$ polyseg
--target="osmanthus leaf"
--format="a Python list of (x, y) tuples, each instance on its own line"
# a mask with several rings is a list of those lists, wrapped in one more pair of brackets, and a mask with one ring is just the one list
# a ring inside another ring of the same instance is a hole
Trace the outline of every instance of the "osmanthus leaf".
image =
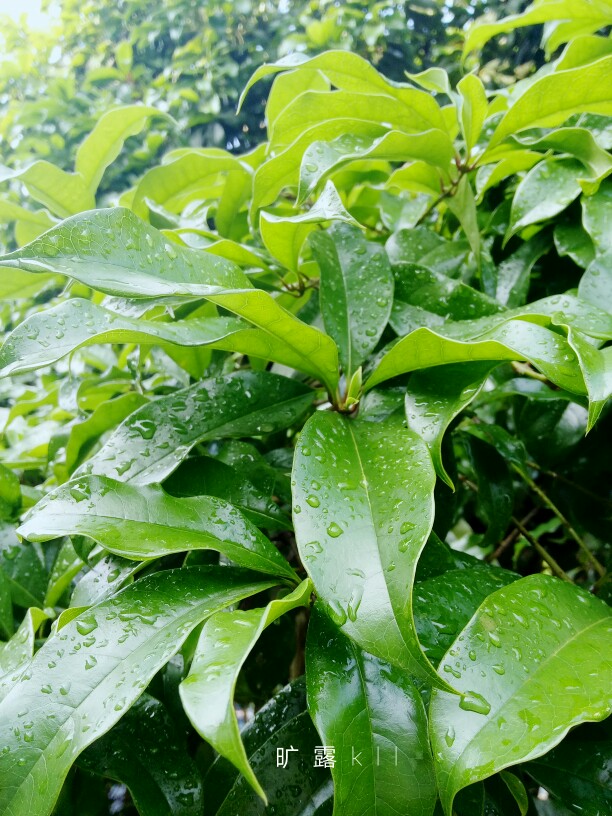
[(0, 258), (0, 267), (15, 267), (32, 272), (43, 272), (65, 275), (101, 292), (124, 297), (152, 298), (162, 296), (187, 296), (204, 297), (221, 289), (242, 289), (251, 287), (249, 280), (239, 268), (226, 260), (171, 243), (157, 230), (144, 223), (131, 211), (121, 207), (82, 213), (67, 219), (26, 246)]
[(464, 787), (511, 765), (541, 756), (558, 743), (572, 727), (586, 721), (600, 721), (611, 712), (610, 688), (612, 681), (612, 611), (603, 602), (572, 585), (544, 575), (533, 575), (501, 588), (487, 598), (458, 637), (440, 663), (439, 675), (454, 674), (454, 684), (463, 696), (452, 695), (438, 689), (434, 690), (430, 708), (430, 732), (441, 799), (446, 814), (450, 815), (455, 794)]
[(432, 816), (437, 797), (437, 789), (427, 731), (427, 717), (420, 693), (412, 678), (402, 670), (364, 651), (337, 629), (321, 609), (315, 607), (309, 623), (306, 656), (308, 708), (323, 743), (335, 748), (332, 776), (334, 780), (334, 813), (350, 816), (409, 814), (413, 816)]
[(91, 569), (79, 578), (70, 599), (70, 608), (89, 607), (102, 601), (114, 594), (128, 583), (144, 566), (149, 566), (150, 562), (139, 562), (107, 553), (100, 547), (100, 557), (94, 561), (92, 555), (88, 558)]
[(264, 609), (238, 610), (216, 614), (206, 622), (200, 635), (189, 673), (180, 685), (179, 690), (184, 709), (194, 728), (222, 756), (231, 762), (240, 772), (263, 801), (267, 802), (266, 794), (250, 765), (241, 737), (233, 700), (238, 676), (243, 664), (265, 628), (284, 614), (297, 607), (309, 605), (313, 585), (306, 579), (291, 593), (272, 601)]
[(203, 803), (202, 779), (197, 767), (187, 750), (184, 737), (173, 722), (168, 711), (160, 701), (145, 693), (112, 729), (87, 748), (76, 761), (79, 767), (92, 773), (109, 778), (126, 785), (140, 816), (195, 816), (202, 813)]
[(578, 296), (598, 308), (604, 309), (612, 315), (612, 249), (599, 255), (591, 262), (582, 276), (578, 288)]
[[(326, 367), (328, 377), (331, 381), (337, 352), (332, 342), (320, 332), (310, 328), (287, 312), (266, 293), (259, 290), (249, 290), (262, 309), (267, 310), (270, 323), (276, 323), (273, 335), (262, 328), (254, 328), (240, 319), (231, 317), (198, 317), (186, 320), (169, 322), (124, 316), (89, 301), (77, 298), (64, 301), (49, 309), (30, 315), (7, 337), (0, 351), (1, 374), (16, 374), (52, 364), (78, 348), (101, 343), (137, 343), (159, 345), (170, 353), (179, 348), (198, 348), (207, 346), (228, 351), (236, 351), (304, 370), (315, 376), (319, 376), (319, 369), (300, 348), (301, 332), (303, 326), (314, 354), (319, 351), (319, 358)], [(293, 333), (294, 341), (289, 346), (278, 336), (278, 332)]]
[(383, 381), (407, 372), (445, 364), (464, 362), (526, 360), (530, 362), (545, 374), (552, 382), (573, 393), (584, 394), (586, 389), (582, 373), (576, 364), (575, 355), (565, 337), (543, 326), (520, 319), (510, 319), (483, 333), (478, 332), (472, 340), (469, 336), (471, 327), (447, 323), (435, 330), (424, 328), (416, 329), (393, 345), (382, 357), (365, 384), (365, 388), (369, 389)]
[(488, 145), (492, 148), (508, 136), (532, 127), (553, 127), (562, 123), (572, 114), (584, 112), (604, 114), (612, 114), (612, 98), (609, 93), (608, 82), (612, 66), (612, 56), (607, 56), (592, 63), (572, 69), (564, 70), (544, 75), (528, 87), (514, 102), (502, 118), (494, 132)]
[(552, 218), (563, 210), (580, 195), (581, 189), (578, 180), (584, 172), (580, 164), (572, 159), (559, 159), (557, 160), (545, 160), (535, 165), (518, 185), (512, 204), (509, 226), (505, 237), (506, 241), (525, 227)]
[[(379, 73), (369, 62), (355, 54), (341, 50), (330, 50), (309, 59), (297, 54), (293, 54), (278, 61), (261, 66), (254, 72), (242, 93), (239, 105), (242, 104), (250, 88), (258, 81), (268, 75), (292, 69), (299, 71), (305, 68), (310, 71), (317, 70), (337, 89), (366, 95), (385, 94), (395, 98), (396, 103), (412, 112), (413, 129), (427, 129), (427, 127), (444, 127), (444, 121), (439, 107), (431, 95), (423, 91), (415, 89), (408, 84), (392, 82)], [(337, 118), (337, 108), (329, 106), (326, 118)], [(380, 121), (393, 121), (384, 118)], [(278, 119), (283, 115), (280, 111)], [(288, 105), (285, 111), (292, 106)]]
[(83, 460), (92, 447), (105, 432), (115, 427), (128, 416), (147, 402), (146, 398), (137, 392), (130, 391), (113, 399), (102, 402), (85, 420), (72, 426), (66, 444), (65, 467), (70, 474)]
[(0, 167), (0, 183), (15, 179), (23, 183), (34, 200), (42, 204), (52, 213), (60, 218), (67, 218), (75, 214), (95, 207), (95, 197), (86, 185), (79, 173), (68, 173), (51, 163), (44, 160), (40, 160), (22, 169), (13, 171), (3, 171)]
[(468, 29), (464, 45), (464, 56), (475, 50), (482, 48), (491, 38), (500, 34), (504, 34), (517, 28), (550, 22), (569, 20), (591, 27), (595, 31), (609, 24), (612, 16), (609, 5), (604, 2), (591, 2), (587, 0), (542, 0), (531, 4), (525, 11), (519, 14), (510, 15), (492, 23), (482, 21), (478, 21)]
[(0, 807), (5, 816), (49, 816), (70, 767), (84, 749), (112, 727), (139, 696), (156, 673), (180, 647), (189, 634), (198, 624), (217, 611), (274, 584), (237, 568), (219, 567), (191, 567), (154, 573), (76, 617), (46, 641), (0, 705), (0, 740), (5, 747), (0, 755), (0, 777), (7, 782), (0, 790)]
[(339, 90), (330, 92), (308, 91), (301, 94), (282, 111), (275, 121), (269, 136), (271, 150), (278, 151), (289, 146), (308, 128), (327, 120), (354, 118), (377, 123), (385, 122), (392, 130), (408, 134), (416, 134), (431, 130), (446, 131), (446, 124), (440, 108), (429, 93), (410, 87), (402, 91), (406, 104), (399, 103), (396, 96), (387, 94), (382, 90), (372, 94), (355, 91)]
[(9, 579), (0, 566), (0, 637), (8, 639), (13, 633), (14, 622)]
[(332, 221), (341, 221), (358, 226), (355, 220), (345, 208), (339, 195), (332, 182), (328, 182), (317, 200), (309, 210), (298, 215), (275, 214), (263, 211), (260, 215), (260, 231), (262, 239), (268, 251), (288, 269), (293, 270), (297, 269), (300, 250), (308, 235), (317, 229), (316, 224)]
[[(306, 707), (305, 679), (301, 678), (284, 688), (263, 706), (241, 732), (244, 747), (254, 774), (268, 794), (268, 809), (243, 776), (225, 757), (218, 757), (211, 766), (204, 780), (205, 791), (204, 816), (260, 816), (268, 810), (293, 816), (331, 816), (331, 804), (333, 796), (333, 786), (328, 769), (314, 765), (315, 750), (320, 741)], [(286, 767), (277, 767), (279, 748), (296, 750), (286, 753)]]
[(214, 148), (202, 150), (175, 151), (169, 155), (168, 161), (147, 171), (137, 185), (131, 207), (138, 216), (145, 218), (149, 213), (148, 201), (161, 205), (171, 213), (180, 214), (191, 202), (206, 199), (214, 199), (216, 203), (215, 225), (221, 235), (228, 235), (233, 220), (251, 193), (253, 170), (239, 158), (225, 151)]
[(26, 613), (19, 627), (13, 636), (6, 642), (0, 642), (0, 701), (3, 700), (28, 664), (33, 657), (34, 651), (36, 634), (42, 623), (54, 614), (52, 610), (43, 610), (32, 606)]
[(575, 730), (550, 752), (522, 767), (542, 786), (565, 803), (579, 803), (580, 811), (587, 816), (602, 816), (612, 810), (612, 790), (609, 783), (610, 767), (612, 760), (612, 737), (609, 721), (596, 725), (584, 725)]
[(570, 329), (568, 333), (568, 340), (580, 363), (589, 395), (589, 412), (587, 432), (592, 429), (599, 417), (607, 401), (612, 395), (612, 346), (601, 349), (596, 348), (580, 331)]
[(275, 432), (289, 427), (303, 415), (312, 403), (314, 392), (299, 382), (272, 373), (245, 370), (228, 375), (201, 381), (176, 393), (153, 400), (130, 415), (113, 433), (98, 452), (75, 472), (76, 477), (88, 474), (105, 475), (135, 484), (158, 482), (168, 476), (187, 455), (193, 446), (207, 440), (229, 437), (244, 437)]
[(290, 518), (272, 498), (273, 489), (255, 479), (259, 486), (240, 467), (227, 464), (214, 457), (208, 456), (191, 456), (163, 482), (164, 490), (173, 496), (184, 497), (203, 495), (214, 496), (226, 500), (236, 507), (256, 526), (272, 530), (287, 530), (292, 528)]
[(314, 142), (319, 141), (328, 142), (349, 132), (356, 136), (375, 138), (384, 135), (389, 129), (379, 122), (356, 118), (352, 115), (342, 118), (338, 118), (316, 123), (302, 131), (291, 145), (267, 159), (256, 171), (253, 182), (253, 194), (250, 209), (252, 219), (260, 207), (274, 203), (282, 190), (287, 187), (297, 188), (299, 183), (300, 169), (304, 152)]
[[(483, 601), (493, 592), (520, 578), (517, 574), (476, 561), (472, 566), (447, 570), (441, 574), (419, 582), (415, 585), (413, 601), (417, 634), (427, 656), (435, 665), (439, 662)], [(449, 678), (453, 676), (452, 672), (448, 672)]]
[(583, 214), (582, 221), (584, 228), (592, 240), (598, 255), (612, 251), (612, 240), (609, 229), (609, 224), (612, 213), (612, 182), (604, 182), (596, 193), (591, 196), (584, 196), (581, 201)]
[(542, 155), (534, 151), (524, 150), (517, 150), (505, 155), (498, 161), (481, 165), (476, 174), (475, 184), (476, 182), (477, 203), (481, 202), (487, 190), (497, 185), (505, 179), (518, 173), (529, 170), (536, 164), (542, 160)]
[(19, 541), (16, 534), (14, 524), (0, 523), (0, 568), (9, 580), (12, 604), (25, 608), (43, 606), (48, 577), (48, 569), (45, 564), (44, 555), (38, 545), (34, 545)]
[(453, 146), (448, 133), (440, 129), (430, 129), (420, 133), (404, 133), (398, 130), (391, 130), (378, 137), (359, 136), (352, 133), (341, 135), (329, 141), (313, 141), (304, 151), (301, 163), (298, 196), (298, 203), (303, 203), (315, 190), (321, 181), (350, 161), (359, 160), (384, 159), (389, 161), (424, 160), (447, 173), (453, 154)]
[(92, 130), (80, 145), (76, 153), (75, 170), (81, 176), (87, 187), (92, 193), (96, 191), (106, 168), (117, 158), (127, 138), (138, 134), (152, 117), (171, 119), (167, 114), (153, 107), (141, 105), (129, 105), (115, 108), (104, 112)]
[(479, 138), (487, 115), (488, 103), (484, 87), (479, 77), (474, 74), (468, 74), (459, 81), (457, 88), (459, 95), (459, 113), (461, 126), (468, 152), (472, 150)]
[(301, 432), (294, 459), (293, 476), (294, 525), (299, 552), (317, 593), (335, 624), (362, 648), (396, 666), (428, 679), (436, 676), (422, 652), (414, 629), (411, 594), (418, 557), (426, 542), (433, 522), (433, 496), (435, 474), (426, 445), (419, 436), (405, 429), (400, 418), (377, 422), (349, 419), (337, 413), (317, 412), (308, 421)]
[(220, 552), (240, 566), (294, 580), (296, 575), (273, 544), (233, 506), (227, 502), (211, 496), (179, 498), (168, 495), (159, 485), (135, 486), (115, 481), (105, 476), (85, 476), (56, 488), (29, 511), (17, 533), (28, 540), (40, 542), (66, 535), (84, 535), (92, 539), (114, 554), (137, 560), (155, 558), (172, 553), (200, 549), (212, 549)]
[[(310, 69), (296, 65), (295, 69), (290, 69), (276, 76), (266, 100), (265, 113), (265, 119), (271, 126), (279, 114), (296, 96), (308, 90), (315, 90), (324, 91), (330, 89), (330, 82), (317, 68)], [(297, 56), (297, 52), (291, 55), (292, 58)]]
[(444, 434), (452, 421), (479, 393), (494, 365), (488, 362), (447, 365), (416, 371), (410, 379), (405, 400), (406, 414), (409, 428), (421, 436), (428, 445), (437, 474), (453, 489), (453, 483), (442, 462), (442, 442)]
[[(475, 513), (487, 524), (479, 542), (482, 547), (496, 547), (504, 538), (511, 521), (514, 505), (514, 491), (513, 476), (503, 455), (489, 443), (470, 434), (464, 439), (478, 489), (478, 501)], [(584, 426), (580, 429), (584, 431)]]
[(321, 311), (326, 331), (335, 341), (338, 346), (341, 365), (345, 374), (349, 378), (375, 347), (386, 326), (392, 307), (394, 284), (391, 268), (383, 248), (378, 244), (368, 242), (357, 228), (338, 224), (325, 232), (318, 232), (310, 236), (311, 249), (320, 269), (320, 299)]
[[(29, 210), (15, 203), (7, 198), (0, 197), (0, 219), (5, 222), (15, 224), (15, 238), (19, 246), (33, 240), (54, 225), (56, 221), (47, 210)], [(24, 282), (30, 277), (27, 273), (22, 273), (22, 278)], [(36, 283), (39, 288), (44, 284), (38, 279)]]

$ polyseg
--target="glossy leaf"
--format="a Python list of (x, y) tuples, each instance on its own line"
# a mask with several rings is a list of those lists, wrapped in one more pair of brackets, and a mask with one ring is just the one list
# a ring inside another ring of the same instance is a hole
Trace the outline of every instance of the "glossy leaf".
[(20, 170), (5, 172), (0, 167), (0, 182), (16, 179), (25, 184), (32, 198), (50, 210), (55, 215), (61, 218), (67, 218), (72, 215), (95, 207), (95, 198), (79, 173), (67, 173), (53, 164), (44, 160), (39, 160)]
[(426, 446), (417, 435), (404, 429), (401, 423), (392, 419), (379, 423), (347, 419), (337, 414), (318, 412), (308, 421), (300, 435), (293, 468), (293, 502), (294, 524), (299, 552), (317, 593), (335, 624), (361, 647), (392, 664), (429, 678), (434, 673), (423, 655), (415, 634), (410, 595), (418, 557), (428, 537), (433, 520), (433, 492), (435, 475)]
[(290, 216), (262, 212), (260, 216), (260, 232), (265, 245), (272, 255), (282, 263), (284, 267), (296, 271), (300, 252), (307, 236), (316, 230), (316, 225), (331, 221), (343, 221), (350, 224), (358, 224), (345, 208), (333, 184), (328, 182), (316, 202), (307, 212)]
[(460, 789), (512, 764), (541, 756), (560, 741), (570, 728), (584, 721), (604, 719), (610, 712), (609, 688), (612, 677), (612, 663), (609, 657), (612, 640), (612, 613), (604, 603), (575, 587), (544, 575), (532, 575), (495, 592), (483, 604), (441, 661), (440, 674), (444, 675), (446, 665), (457, 674), (455, 685), (464, 695), (459, 697), (438, 690), (434, 691), (430, 711), (431, 736), (441, 797), (446, 814), (450, 814), (454, 797)]
[(140, 816), (193, 816), (202, 812), (203, 794), (201, 777), (193, 760), (189, 755), (183, 738), (162, 703), (145, 693), (114, 727), (81, 754), (78, 760), (79, 767), (115, 780), (127, 786)]
[(335, 792), (334, 812), (349, 816), (360, 816), (367, 813), (388, 814), (409, 813), (413, 816), (431, 816), (437, 796), (433, 765), (427, 734), (427, 718), (419, 690), (411, 677), (401, 670), (363, 651), (352, 641), (344, 636), (321, 610), (315, 608), (309, 624), (307, 647), (307, 682), (309, 710), (324, 745), (335, 746), (335, 764), (332, 770)]
[(105, 475), (139, 484), (160, 481), (171, 473), (186, 456), (193, 446), (206, 440), (271, 433), (288, 427), (306, 412), (312, 400), (312, 391), (296, 381), (266, 372), (245, 371), (222, 377), (205, 380), (174, 394), (153, 400), (127, 417), (97, 453), (75, 472), (77, 476), (88, 474)]
[(313, 255), (319, 266), (321, 275), (320, 292), (321, 312), (326, 329), (338, 345), (341, 365), (346, 376), (350, 377), (376, 345), (385, 327), (391, 311), (394, 284), (390, 266), (382, 248), (366, 240), (358, 230), (350, 227), (338, 226), (327, 231), (314, 234), (310, 239)]
[(471, 151), (478, 141), (488, 111), (488, 104), (484, 87), (481, 80), (475, 74), (468, 74), (458, 83), (457, 87), (461, 101), (459, 109), (462, 129), (467, 150)]
[[(0, 790), (0, 804), (6, 816), (17, 816), (26, 811), (33, 816), (46, 816), (51, 810), (70, 767), (81, 752), (111, 727), (140, 695), (149, 681), (177, 650), (193, 628), (216, 611), (270, 586), (270, 582), (254, 580), (252, 574), (226, 568), (195, 567), (156, 573), (87, 611), (68, 623), (41, 648), (0, 705), (0, 729), (2, 744), (7, 747), (0, 756), (0, 772), (5, 779), (10, 772), (11, 785)], [(61, 670), (57, 672), (58, 662), (61, 653)]]
[(220, 755), (232, 762), (262, 799), (267, 802), (266, 796), (251, 767), (241, 739), (233, 701), (238, 675), (245, 661), (264, 629), (284, 614), (299, 606), (309, 605), (312, 585), (307, 579), (291, 593), (270, 602), (265, 608), (245, 611), (234, 611), (217, 614), (207, 621), (200, 635), (189, 673), (180, 686), (180, 693), (185, 712), (200, 735), (209, 742)]
[[(285, 687), (258, 711), (253, 721), (245, 726), (241, 734), (252, 769), (264, 789), (268, 792), (269, 801), (268, 808), (245, 779), (224, 757), (218, 757), (212, 765), (205, 778), (205, 816), (234, 816), (238, 813), (248, 816), (262, 816), (269, 808), (290, 816), (331, 816), (331, 809), (324, 808), (334, 794), (329, 772), (326, 768), (314, 768), (314, 748), (320, 743), (306, 707), (305, 681), (301, 678)], [(287, 767), (277, 767), (279, 747), (297, 749), (287, 754)]]
[[(439, 663), (458, 635), (488, 595), (519, 578), (517, 574), (476, 561), (471, 565), (465, 565), (461, 568), (451, 568), (442, 573), (418, 582), (415, 587), (413, 604), (418, 637), (428, 658), (435, 664)], [(447, 672), (450, 679), (454, 677), (453, 672)]]
[(52, 610), (43, 610), (32, 606), (27, 612), (19, 627), (12, 637), (5, 643), (0, 643), (0, 703), (12, 688), (16, 679), (29, 663), (33, 656), (37, 631), (41, 625), (52, 614)]
[(18, 531), (21, 536), (32, 541), (45, 541), (65, 535), (83, 535), (88, 536), (114, 554), (133, 559), (141, 560), (193, 549), (215, 549), (238, 565), (291, 579), (295, 578), (293, 571), (272, 543), (242, 516), (240, 512), (223, 500), (207, 496), (176, 498), (166, 494), (160, 486), (132, 486), (101, 476), (85, 476), (65, 484), (50, 493), (29, 512)]
[(581, 190), (577, 180), (580, 176), (581, 169), (578, 163), (569, 159), (554, 161), (543, 161), (536, 165), (525, 177), (518, 187), (512, 203), (512, 208), (506, 240), (525, 227), (551, 218), (561, 212), (575, 199), (580, 195)]
[(492, 135), (489, 147), (494, 146), (508, 136), (532, 127), (551, 127), (563, 123), (571, 114), (585, 112), (608, 114), (612, 113), (612, 101), (608, 89), (607, 81), (612, 65), (612, 56), (607, 56), (592, 63), (572, 69), (551, 73), (540, 78), (519, 96), (503, 117)]
[(426, 369), (417, 372), (411, 377), (406, 394), (405, 404), (408, 427), (421, 436), (428, 445), (437, 474), (452, 488), (453, 484), (442, 463), (442, 441), (447, 428), (453, 420), (480, 392), (492, 368), (489, 363), (469, 363), (436, 367), (432, 370)]

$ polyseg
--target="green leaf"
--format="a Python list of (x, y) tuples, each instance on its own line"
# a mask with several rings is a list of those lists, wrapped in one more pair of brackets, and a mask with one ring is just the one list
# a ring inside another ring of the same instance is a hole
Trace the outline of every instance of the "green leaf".
[(427, 678), (435, 673), (424, 658), (415, 633), (411, 605), (411, 593), (418, 557), (425, 544), (433, 523), (433, 495), (435, 473), (425, 444), (417, 435), (403, 428), (401, 421), (392, 419), (381, 422), (348, 419), (336, 413), (317, 412), (304, 426), (296, 449), (293, 472), (294, 525), (299, 552), (319, 596), (333, 621), (362, 648), (394, 665)]
[[(66, 445), (65, 465), (68, 473), (72, 472), (84, 459), (98, 439), (107, 431), (114, 428), (124, 419), (147, 402), (144, 396), (136, 392), (128, 392), (113, 399), (102, 402), (88, 418), (72, 427)], [(0, 350), (0, 360), (3, 355)]]
[(0, 568), (9, 579), (12, 602), (16, 605), (25, 608), (43, 605), (48, 577), (43, 555), (39, 546), (21, 542), (17, 538), (14, 525), (2, 524), (0, 528)]
[(359, 160), (385, 159), (390, 161), (423, 160), (446, 171), (453, 156), (452, 143), (447, 133), (438, 129), (432, 129), (421, 133), (404, 133), (398, 130), (391, 130), (381, 136), (374, 138), (352, 134), (343, 134), (328, 142), (314, 141), (304, 151), (301, 164), (298, 203), (303, 203), (324, 179), (350, 161)]
[(0, 637), (8, 639), (13, 633), (14, 622), (13, 621), (13, 612), (9, 579), (0, 567)]
[(608, 182), (602, 184), (598, 192), (591, 196), (582, 197), (583, 225), (593, 242), (597, 253), (603, 254), (612, 250), (612, 238), (610, 234), (609, 225), (612, 214), (612, 183)]
[(481, 237), (478, 222), (475, 197), (468, 176), (464, 175), (459, 182), (456, 192), (446, 200), (446, 204), (459, 221), (476, 259), (478, 265), (480, 265)]
[[(406, 372), (449, 363), (483, 361), (528, 360), (545, 374), (552, 382), (573, 393), (585, 394), (584, 381), (579, 369), (573, 362), (575, 356), (568, 342), (561, 336), (542, 326), (516, 319), (509, 320), (469, 340), (470, 325), (455, 324), (456, 328), (451, 330), (456, 337), (449, 336), (452, 324), (448, 323), (436, 331), (426, 328), (416, 329), (399, 341), (383, 355), (364, 387), (369, 389), (381, 382)], [(460, 332), (464, 338), (458, 339)]]
[(75, 170), (81, 177), (92, 194), (96, 191), (106, 168), (116, 159), (128, 138), (139, 133), (152, 117), (171, 118), (157, 108), (141, 105), (128, 105), (106, 111), (98, 120), (95, 126), (78, 148), (75, 161)]
[(339, 225), (327, 231), (313, 234), (310, 239), (313, 255), (319, 266), (321, 275), (320, 290), (321, 311), (326, 331), (338, 344), (340, 360), (345, 375), (348, 379), (375, 347), (386, 326), (392, 307), (394, 282), (389, 262), (382, 247), (366, 240), (358, 229)]
[(273, 214), (263, 211), (260, 215), (260, 231), (263, 242), (271, 254), (286, 268), (293, 271), (297, 270), (300, 251), (308, 235), (315, 231), (317, 224), (332, 221), (341, 221), (358, 226), (355, 220), (345, 208), (332, 182), (328, 182), (318, 199), (310, 209), (304, 213), (291, 216)]
[(612, 56), (608, 56), (594, 62), (577, 68), (560, 71), (543, 76), (529, 86), (525, 92), (519, 96), (502, 118), (494, 132), (489, 143), (489, 147), (495, 146), (508, 136), (526, 129), (536, 127), (553, 127), (562, 123), (573, 114), (583, 112), (606, 114), (612, 114), (612, 97), (609, 91), (608, 79), (612, 68)]
[(231, 762), (237, 768), (260, 797), (267, 803), (266, 796), (251, 767), (241, 738), (233, 701), (238, 675), (246, 659), (265, 628), (284, 614), (299, 606), (308, 606), (312, 589), (311, 581), (305, 580), (290, 594), (272, 601), (263, 609), (219, 613), (208, 620), (201, 632), (189, 673), (179, 688), (185, 712), (200, 735), (211, 744), (216, 751)]
[(181, 646), (188, 635), (200, 622), (221, 609), (270, 586), (270, 582), (255, 579), (250, 573), (225, 567), (193, 567), (154, 573), (73, 619), (46, 641), (0, 705), (0, 740), (5, 748), (0, 756), (0, 775), (12, 783), (0, 789), (0, 808), (6, 816), (48, 816), (70, 767), (84, 749), (112, 727), (139, 696), (156, 673)]
[(609, 690), (612, 679), (612, 662), (609, 657), (612, 644), (612, 612), (603, 602), (573, 586), (544, 575), (532, 575), (495, 592), (485, 601), (442, 660), (440, 672), (443, 677), (446, 665), (457, 675), (455, 685), (464, 694), (461, 698), (438, 690), (434, 690), (430, 710), (430, 730), (442, 803), (446, 814), (450, 814), (455, 794), (467, 785), (483, 779), (508, 766), (543, 755), (561, 740), (570, 728), (585, 721), (604, 719), (610, 712)]
[(52, 615), (52, 610), (42, 610), (36, 607), (31, 607), (26, 613), (19, 627), (11, 639), (4, 643), (0, 642), (0, 702), (8, 694), (32, 658), (34, 653), (36, 634), (42, 623)]
[(202, 813), (203, 803), (202, 779), (196, 765), (188, 753), (184, 739), (163, 704), (145, 693), (115, 726), (83, 752), (78, 760), (78, 766), (93, 773), (118, 781), (127, 787), (140, 816), (194, 816)]
[(445, 433), (453, 419), (479, 394), (493, 366), (486, 363), (468, 363), (442, 366), (415, 372), (410, 380), (406, 395), (405, 405), (408, 427), (420, 436), (428, 445), (434, 466), (439, 477), (454, 489), (452, 481), (445, 469), (442, 460), (442, 441)]
[(497, 546), (503, 539), (511, 520), (514, 504), (514, 495), (512, 475), (504, 458), (494, 447), (472, 435), (465, 440), (472, 464), (478, 489), (478, 498), (477, 513), (486, 523), (486, 529), (479, 543), (484, 548)]
[[(439, 663), (458, 635), (488, 595), (500, 588), (518, 579), (518, 575), (508, 571), (482, 564), (476, 561), (473, 566), (456, 569), (449, 569), (441, 574), (418, 582), (415, 587), (413, 599), (416, 627), (419, 639), (428, 658), (435, 664)], [(452, 672), (448, 672), (449, 677), (453, 677)]]
[(295, 574), (274, 545), (235, 508), (223, 500), (207, 496), (176, 498), (165, 493), (161, 487), (155, 485), (134, 487), (102, 476), (84, 476), (55, 489), (28, 512), (17, 534), (37, 543), (66, 535), (86, 535), (114, 554), (133, 559), (141, 560), (193, 549), (212, 549), (220, 552), (240, 566), (295, 580)]
[(478, 141), (487, 114), (488, 104), (485, 90), (481, 80), (474, 74), (468, 74), (460, 80), (457, 87), (460, 97), (459, 109), (460, 121), (468, 153), (472, 150)]
[[(88, 572), (79, 579), (70, 598), (70, 607), (90, 607), (110, 597), (129, 582), (143, 567), (148, 566), (150, 562), (137, 562), (119, 557), (109, 553), (104, 555), (104, 551), (100, 548), (101, 557), (97, 560)], [(89, 558), (90, 565), (95, 560), (92, 554)]]
[(591, 27), (594, 32), (610, 23), (610, 12), (605, 3), (589, 2), (589, 0), (545, 0), (533, 3), (522, 13), (507, 16), (493, 23), (484, 20), (480, 20), (470, 27), (464, 43), (464, 56), (474, 50), (481, 49), (492, 37), (510, 32), (516, 28), (563, 20), (574, 20)]
[(585, 725), (569, 734), (555, 749), (522, 767), (541, 785), (565, 803), (579, 803), (580, 811), (587, 816), (600, 816), (612, 808), (612, 791), (609, 784), (609, 770), (612, 753), (612, 741), (609, 722), (601, 726)]
[(174, 496), (183, 497), (203, 495), (214, 496), (226, 500), (239, 509), (254, 525), (272, 530), (282, 530), (291, 529), (291, 523), (288, 517), (273, 499), (270, 491), (266, 492), (263, 483), (258, 488), (240, 467), (234, 467), (210, 456), (191, 456), (184, 462), (164, 482), (164, 490)]
[(224, 259), (169, 243), (159, 231), (147, 225), (127, 209), (118, 207), (80, 214), (66, 220), (26, 246), (0, 259), (0, 266), (16, 267), (31, 272), (47, 272), (68, 276), (104, 293), (121, 296), (147, 298), (174, 295), (204, 297), (223, 288), (250, 288), (248, 278), (236, 267)]
[(578, 293), (581, 298), (612, 314), (612, 248), (606, 252), (597, 256), (588, 267), (581, 279), (578, 288)]
[(22, 170), (3, 172), (0, 167), (0, 182), (16, 179), (24, 184), (32, 198), (46, 207), (55, 215), (61, 218), (67, 218), (73, 214), (93, 209), (95, 205), (95, 199), (79, 173), (68, 173), (48, 162), (40, 159)]
[(517, 188), (512, 204), (509, 226), (505, 237), (506, 241), (526, 226), (550, 219), (562, 211), (581, 194), (581, 188), (577, 181), (581, 173), (581, 166), (573, 159), (560, 159), (555, 161), (543, 161), (530, 170)]
[(204, 380), (188, 388), (150, 402), (128, 416), (96, 454), (76, 471), (76, 476), (90, 474), (105, 475), (135, 484), (146, 484), (160, 481), (171, 473), (187, 455), (193, 446), (207, 440), (272, 433), (288, 427), (304, 415), (312, 401), (314, 392), (297, 381), (269, 373), (246, 370), (222, 377)]
[(315, 608), (309, 624), (306, 656), (308, 704), (311, 715), (324, 744), (335, 748), (335, 764), (332, 768), (335, 793), (334, 812), (349, 816), (360, 816), (365, 813), (431, 816), (437, 797), (437, 792), (427, 732), (427, 719), (420, 693), (412, 678), (403, 671), (363, 651), (351, 640), (343, 636), (320, 609)]
[[(324, 805), (333, 797), (333, 788), (328, 769), (314, 767), (314, 749), (320, 742), (306, 707), (306, 698), (303, 677), (283, 689), (257, 712), (253, 721), (245, 726), (241, 734), (249, 761), (254, 773), (269, 796), (269, 809), (287, 816), (331, 816), (331, 810), (325, 810)], [(261, 816), (265, 806), (244, 777), (224, 757), (218, 757), (212, 765), (205, 778), (205, 816)], [(277, 767), (279, 747), (297, 749), (287, 754), (287, 768)]]

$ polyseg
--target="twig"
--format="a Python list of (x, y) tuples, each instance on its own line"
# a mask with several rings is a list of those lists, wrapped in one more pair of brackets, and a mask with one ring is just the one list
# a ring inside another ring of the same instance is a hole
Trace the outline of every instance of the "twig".
[(512, 521), (515, 526), (524, 537), (538, 553), (544, 562), (548, 564), (552, 572), (558, 577), (563, 580), (571, 583), (571, 580), (557, 562), (528, 530), (524, 526), (518, 519), (512, 516)]

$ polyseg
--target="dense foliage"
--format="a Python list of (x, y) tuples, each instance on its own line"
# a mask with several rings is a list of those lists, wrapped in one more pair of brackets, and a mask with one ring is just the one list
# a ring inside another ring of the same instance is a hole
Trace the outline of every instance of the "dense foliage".
[[(4, 172), (14, 191), (0, 203), (15, 246), (0, 259), (0, 310), (8, 332), (0, 352), (3, 434), (0, 475), (0, 812), (12, 816), (126, 814), (188, 816), (216, 814), (465, 816), (610, 813), (612, 635), (610, 564), (612, 339), (612, 73), (612, 3), (540, 0), (521, 17), (473, 25), (465, 41), (466, 56), (502, 33), (542, 22), (548, 62), (533, 75), (489, 93), (476, 72), (455, 81), (441, 65), (391, 80), (356, 53), (339, 50), (285, 57), (257, 68), (245, 88), (245, 100), (273, 78), (266, 104), (267, 141), (245, 152), (184, 144), (141, 173), (123, 144), (166, 116), (158, 97), (105, 111), (64, 167), (45, 158)], [(109, 168), (117, 194), (116, 206), (99, 197)], [(178, 85), (187, 89), (198, 69), (188, 68)], [(109, 44), (124, 41), (108, 23)]]

